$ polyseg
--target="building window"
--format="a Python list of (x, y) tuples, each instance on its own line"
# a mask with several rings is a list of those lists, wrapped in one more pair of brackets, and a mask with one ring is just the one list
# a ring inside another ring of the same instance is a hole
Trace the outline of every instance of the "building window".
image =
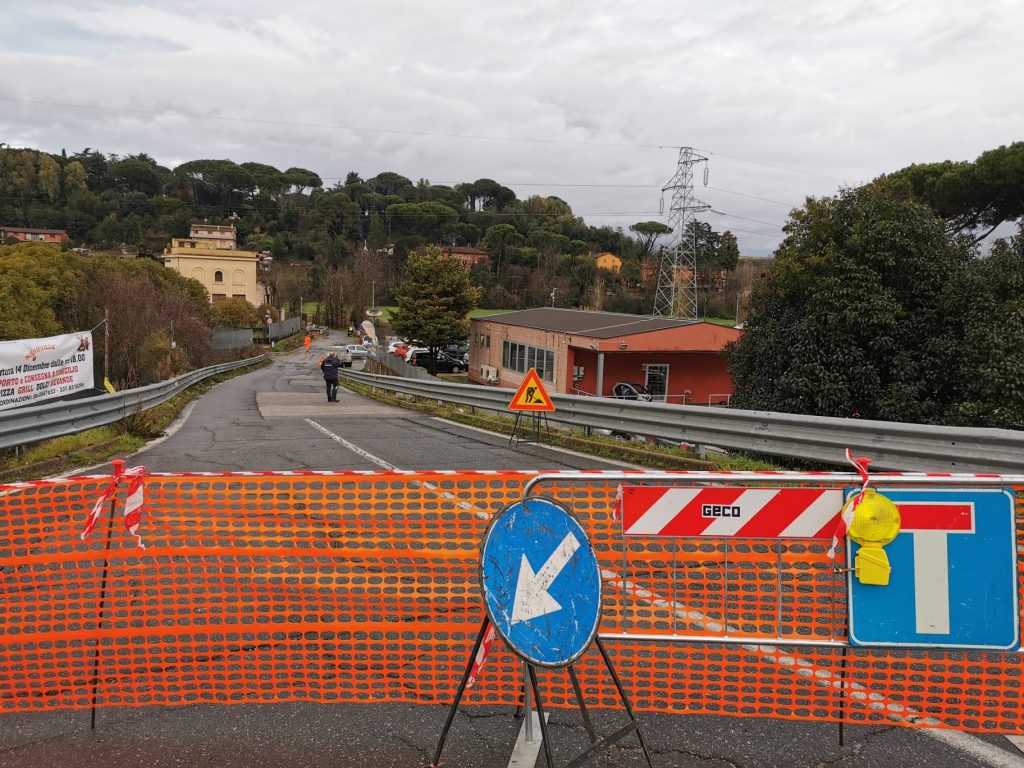
[(214, 282), (220, 283), (223, 282), (223, 271), (217, 270), (214, 275)]
[(554, 351), (511, 342), (503, 341), (503, 367), (525, 374), (530, 368), (534, 368), (542, 379), (549, 381), (554, 381)]
[(215, 293), (213, 294), (212, 295), (212, 301), (215, 302), (222, 300), (226, 298), (227, 298), (225, 294), (219, 293)]
[(235, 293), (237, 294), (232, 294), (232, 298), (239, 299), (247, 299), (246, 294), (239, 294)]
[(485, 349), (489, 349), (491, 345), (490, 342), (490, 334), (477, 334), (475, 341), (478, 346)]

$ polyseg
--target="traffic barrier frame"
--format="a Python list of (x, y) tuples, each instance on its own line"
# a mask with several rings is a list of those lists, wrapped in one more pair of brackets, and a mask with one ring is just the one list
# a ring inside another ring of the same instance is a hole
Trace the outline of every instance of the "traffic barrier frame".
[[(443, 703), (450, 700), (484, 610), (477, 585), (478, 545), (491, 514), (541, 487), (585, 524), (606, 574), (604, 639), (639, 711), (934, 726), (1003, 733), (1024, 733), (1024, 660), (1021, 653), (850, 648), (844, 638), (688, 632), (696, 637), (669, 638), (675, 609), (657, 590), (669, 577), (671, 560), (649, 549), (657, 580), (621, 562), (621, 526), (611, 519), (616, 487), (622, 482), (805, 482), (858, 484), (857, 475), (822, 473), (481, 472), (311, 472), (153, 473), (145, 479), (146, 505), (140, 528), (145, 550), (118, 523), (106, 545), (98, 531), (84, 541), (79, 536), (84, 518), (111, 479), (106, 475), (0, 485), (0, 711), (26, 711), (187, 703), (269, 703), (282, 701)], [(497, 648), (467, 703), (517, 705), (521, 683), (519, 659)], [(734, 561), (755, 610), (767, 615), (776, 607), (757, 597), (760, 571), (750, 566), (777, 553), (759, 550)], [(574, 706), (573, 686), (553, 672), (545, 674), (546, 703), (554, 707)], [(1020, 523), (1024, 477), (991, 475), (955, 480), (979, 487), (1013, 485)], [(615, 690), (598, 681), (586, 689), (588, 707), (615, 707)], [(936, 476), (877, 474), (878, 485), (911, 485)], [(600, 660), (589, 653), (579, 661), (582, 679), (597, 680)], [(808, 626), (819, 607), (795, 603), (795, 626)], [(823, 559), (822, 546), (793, 560), (802, 578), (809, 558)], [(641, 617), (622, 595), (625, 588), (646, 599)], [(693, 595), (706, 601), (716, 594), (704, 584)], [(126, 491), (122, 487), (115, 498), (120, 511)], [(109, 588), (101, 593), (105, 561)], [(1018, 555), (1024, 550), (1018, 523)]]

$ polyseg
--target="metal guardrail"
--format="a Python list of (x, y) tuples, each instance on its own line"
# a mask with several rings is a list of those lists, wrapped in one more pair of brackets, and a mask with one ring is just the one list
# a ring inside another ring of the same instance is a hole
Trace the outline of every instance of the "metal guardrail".
[(406, 378), (420, 379), (427, 381), (438, 381), (439, 379), (431, 374), (423, 367), (411, 365), (399, 356), (388, 353), (384, 346), (370, 347), (371, 353), (364, 369), (374, 373), (379, 373), (383, 375), (394, 375)]
[[(986, 428), (964, 428), (714, 408), (567, 395), (552, 395), (557, 411), (546, 415), (548, 420), (578, 428), (596, 428), (755, 453), (797, 458), (815, 462), (845, 464), (845, 449), (871, 457), (875, 468), (904, 471), (937, 472), (1024, 473), (1024, 432)], [(489, 411), (507, 413), (513, 389), (410, 379), (346, 371), (344, 376), (377, 389)]]
[(266, 358), (266, 354), (244, 360), (228, 362), (191, 371), (178, 377), (142, 387), (77, 400), (53, 402), (35, 406), (0, 412), (0, 449), (13, 447), (75, 433), (116, 422), (133, 413), (158, 406), (199, 381), (221, 373), (260, 362)]

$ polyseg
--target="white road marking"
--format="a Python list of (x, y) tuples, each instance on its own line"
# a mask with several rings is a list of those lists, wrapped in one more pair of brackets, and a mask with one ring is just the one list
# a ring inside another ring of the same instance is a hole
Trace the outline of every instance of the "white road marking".
[[(391, 464), (338, 435), (311, 419), (305, 418), (306, 422), (331, 439), (369, 461), (386, 470), (401, 472), (405, 471)], [(456, 506), (460, 509), (471, 512), (478, 518), (487, 520), (491, 518), (491, 513), (465, 501), (457, 501)], [(450, 492), (439, 490), (436, 484), (423, 481), (422, 485), (424, 489), (436, 492), (440, 498), (448, 500), (457, 500), (456, 496)]]
[(1019, 750), (1024, 752), (1024, 737), (1020, 736), (1011, 736), (1013, 735), (1005, 737)]
[(400, 471), (398, 467), (387, 462), (383, 459), (372, 454), (333, 432), (311, 419), (306, 418), (305, 421), (319, 431), (334, 441), (342, 445), (351, 451), (374, 464), (386, 470), (393, 471)]
[[(537, 714), (537, 710), (530, 710), (529, 715), (533, 722), (531, 730), (535, 737), (531, 741), (526, 741), (526, 721), (524, 717), (518, 735), (513, 746), (508, 768), (534, 768), (537, 764), (537, 760), (541, 754), (541, 747), (544, 741), (541, 737), (541, 719)], [(548, 722), (550, 715), (547, 711), (544, 715), (544, 723)]]
[[(507, 768), (535, 768), (542, 744), (539, 715), (536, 710), (531, 710), (533, 740), (527, 742), (526, 735), (526, 722), (525, 718), (517, 739)], [(545, 711), (545, 722), (549, 721), (549, 713)]]
[[(839, 689), (846, 685), (850, 699), (867, 703), (868, 708), (885, 711), (888, 718), (909, 723), (926, 723), (940, 726), (940, 720), (923, 716), (911, 707), (886, 701), (882, 695), (871, 691), (861, 684), (853, 682), (845, 682), (831, 670), (817, 668), (808, 659), (799, 659), (772, 645), (753, 643), (740, 646), (747, 651), (761, 656), (783, 667), (790, 667), (799, 676), (811, 679), (816, 685)], [(1024, 768), (1024, 759), (979, 738), (970, 733), (931, 727), (915, 729), (921, 734), (960, 750), (978, 761), (995, 768)], [(602, 580), (614, 586), (623, 587), (637, 597), (646, 600), (653, 606), (671, 609), (679, 618), (702, 624), (708, 631), (720, 633), (724, 630), (737, 631), (737, 628), (712, 620), (700, 611), (693, 609), (621, 578), (617, 572), (605, 569), (601, 571)], [(1013, 740), (1021, 737), (1007, 737)], [(714, 638), (708, 637), (710, 643)]]
[[(558, 446), (547, 444), (538, 444), (546, 450), (591, 461), (603, 463), (616, 468), (621, 468), (641, 470), (650, 470), (650, 467), (623, 461), (607, 459)], [(477, 432), (491, 436), (508, 439), (508, 435), (486, 429), (439, 417), (430, 417), (434, 420), (463, 429)]]

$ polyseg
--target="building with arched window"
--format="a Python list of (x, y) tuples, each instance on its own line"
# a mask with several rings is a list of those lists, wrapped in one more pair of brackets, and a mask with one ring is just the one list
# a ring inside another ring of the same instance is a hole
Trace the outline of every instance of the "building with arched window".
[(166, 266), (201, 283), (206, 289), (212, 302), (227, 298), (244, 298), (257, 307), (266, 301), (265, 286), (257, 281), (258, 262), (260, 258), (257, 253), (237, 249), (236, 231), (233, 226), (202, 224), (192, 224), (189, 238), (174, 238), (164, 251), (163, 258)]

